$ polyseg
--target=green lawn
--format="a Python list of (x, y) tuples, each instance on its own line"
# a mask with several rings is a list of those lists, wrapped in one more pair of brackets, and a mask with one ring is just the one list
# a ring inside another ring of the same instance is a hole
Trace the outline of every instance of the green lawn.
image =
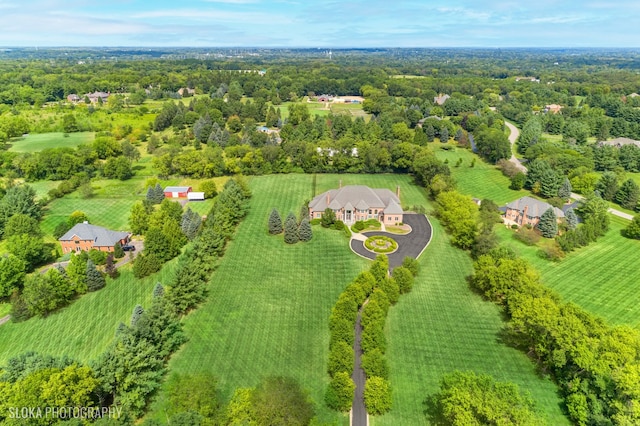
[(11, 147), (8, 151), (21, 152), (37, 152), (49, 148), (66, 147), (73, 148), (81, 144), (93, 142), (94, 136), (94, 132), (89, 132), (69, 133), (66, 138), (63, 133), (55, 132), (54, 133), (30, 134), (25, 137), (18, 138), (11, 140)]
[(465, 278), (471, 273), (471, 260), (467, 254), (452, 247), (444, 231), (437, 221), (431, 219), (434, 230), (434, 237), (420, 259), (421, 270), (411, 293), (402, 296), (398, 304), (390, 309), (387, 324), (388, 357), (390, 365), (390, 380), (393, 387), (393, 409), (388, 415), (373, 419), (373, 425), (408, 425), (427, 424), (423, 401), (438, 390), (439, 381), (444, 374), (457, 370), (467, 370), (493, 375), (497, 380), (514, 382), (522, 389), (530, 393), (539, 411), (545, 415), (549, 424), (557, 425), (570, 424), (560, 409), (561, 400), (557, 394), (557, 388), (550, 380), (539, 377), (533, 364), (524, 353), (500, 343), (499, 332), (504, 325), (499, 309), (470, 290)]
[(149, 306), (155, 282), (166, 282), (173, 269), (175, 262), (171, 262), (160, 273), (142, 280), (134, 278), (129, 267), (123, 267), (119, 278), (115, 280), (107, 279), (107, 287), (97, 292), (84, 295), (68, 306), (44, 318), (35, 317), (21, 323), (10, 322), (0, 326), (0, 365), (4, 365), (9, 358), (30, 350), (57, 356), (67, 355), (85, 362), (95, 359), (112, 341), (116, 327), (121, 322), (128, 323), (135, 304)]
[[(528, 194), (528, 191), (523, 190), (517, 191), (509, 189), (510, 180), (506, 177), (493, 165), (487, 163), (469, 150), (455, 147), (449, 150), (444, 150), (440, 148), (444, 145), (436, 142), (428, 145), (435, 150), (437, 158), (443, 161), (448, 160), (448, 164), (457, 185), (457, 188), (461, 193), (482, 199), (486, 198), (491, 199), (499, 205), (503, 205)], [(462, 164), (458, 167), (455, 166), (459, 158), (463, 160)], [(471, 163), (474, 158), (476, 159), (474, 167), (470, 167)], [(446, 144), (452, 147), (453, 144)]]
[(640, 270), (636, 267), (640, 262), (640, 241), (627, 239), (620, 235), (620, 231), (628, 225), (628, 221), (611, 215), (611, 226), (609, 232), (595, 243), (568, 254), (566, 258), (557, 263), (545, 260), (537, 256), (537, 248), (527, 246), (512, 238), (512, 231), (503, 227), (496, 227), (497, 232), (503, 241), (529, 260), (540, 273), (544, 284), (557, 291), (565, 300), (574, 302), (593, 313), (599, 315), (612, 324), (629, 324), (633, 326), (640, 326)]

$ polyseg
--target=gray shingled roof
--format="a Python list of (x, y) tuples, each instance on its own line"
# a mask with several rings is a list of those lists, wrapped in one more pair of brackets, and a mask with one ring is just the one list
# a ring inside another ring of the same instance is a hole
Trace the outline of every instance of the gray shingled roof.
[(185, 186), (167, 186), (164, 190), (164, 192), (187, 192), (190, 188), (191, 187)]
[(621, 147), (625, 145), (630, 145), (632, 144), (636, 146), (640, 147), (640, 141), (638, 141), (633, 139), (622, 137), (606, 141), (603, 141), (599, 142), (599, 145), (606, 145), (618, 147)]
[(525, 196), (506, 205), (506, 208), (514, 209), (520, 211), (524, 211), (525, 207), (528, 207), (527, 215), (531, 217), (541, 217), (544, 212), (552, 207), (556, 215), (556, 216), (560, 218), (565, 217), (564, 213), (562, 210), (552, 206), (549, 204), (540, 200), (535, 199), (531, 197)]
[[(366, 210), (371, 208), (382, 209), (386, 212), (386, 208), (392, 207), (394, 215), (403, 213), (400, 205), (400, 201), (396, 195), (388, 189), (374, 189), (361, 185), (351, 185), (336, 189), (330, 190), (315, 197), (308, 205), (313, 211), (322, 212), (328, 207), (337, 210), (343, 208), (349, 204), (359, 210)], [(327, 198), (329, 198), (329, 205), (327, 205)]]
[(388, 206), (384, 208), (384, 213), (387, 214), (403, 214), (403, 211), (400, 205), (393, 200), (391, 200)]
[(114, 246), (119, 241), (127, 237), (130, 234), (126, 232), (114, 231), (98, 226), (85, 223), (81, 223), (73, 226), (69, 231), (59, 238), (59, 241), (71, 241), (74, 235), (83, 240), (93, 240), (95, 246)]

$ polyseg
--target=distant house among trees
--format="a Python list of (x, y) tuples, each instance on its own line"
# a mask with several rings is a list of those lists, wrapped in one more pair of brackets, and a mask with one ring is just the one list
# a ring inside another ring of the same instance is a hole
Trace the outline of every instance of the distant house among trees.
[(441, 106), (442, 105), (450, 98), (450, 95), (446, 94), (441, 94), (438, 96), (434, 97), (434, 103)]
[(85, 97), (89, 99), (92, 104), (96, 104), (102, 101), (102, 103), (106, 103), (110, 95), (110, 93), (100, 92), (101, 91), (97, 91), (93, 93), (88, 93), (84, 95)]
[(181, 88), (178, 90), (178, 94), (183, 97), (196, 95), (194, 94), (196, 93), (195, 89), (194, 89), (186, 87), (185, 88)]
[(81, 101), (81, 98), (76, 94), (69, 94), (67, 97), (67, 101), (75, 104)]
[(332, 102), (334, 98), (333, 96), (325, 94), (318, 96), (317, 99), (318, 102)]
[(504, 220), (503, 218), (505, 224), (523, 226), (529, 225), (535, 227), (539, 222), (542, 215), (551, 207), (555, 213), (558, 220), (565, 217), (564, 211), (543, 201), (535, 199), (531, 197), (525, 196), (506, 205), (503, 209), (505, 211)]
[(602, 141), (597, 144), (600, 146), (604, 146), (606, 145), (615, 147), (620, 148), (625, 145), (634, 145), (638, 147), (640, 147), (640, 141), (628, 138), (622, 137), (606, 141)]
[(188, 193), (192, 191), (192, 187), (188, 186), (167, 186), (164, 190), (164, 194), (166, 198), (188, 198)]
[(68, 253), (95, 250), (110, 252), (114, 251), (116, 244), (125, 245), (128, 243), (130, 236), (129, 232), (114, 231), (85, 222), (74, 225), (69, 231), (59, 238), (63, 253)]
[(544, 111), (545, 113), (549, 113), (556, 114), (561, 112), (562, 106), (557, 104), (548, 104), (550, 105), (546, 105)]
[(375, 219), (387, 225), (391, 225), (403, 222), (403, 210), (400, 204), (400, 190), (398, 186), (395, 195), (390, 189), (373, 189), (366, 186), (354, 185), (330, 190), (315, 197), (309, 204), (309, 214), (311, 219), (319, 219), (327, 207), (335, 213), (336, 219), (350, 225), (358, 221), (364, 221), (370, 219)]

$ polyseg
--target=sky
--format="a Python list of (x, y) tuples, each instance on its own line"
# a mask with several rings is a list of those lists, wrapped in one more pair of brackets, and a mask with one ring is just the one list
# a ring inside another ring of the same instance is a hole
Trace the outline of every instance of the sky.
[(370, 47), (640, 47), (640, 2), (636, 0), (599, 1), (499, 0), (342, 0), (6, 0), (0, 0), (0, 47), (32, 46), (106, 46), (259, 47), (319, 47), (323, 48)]

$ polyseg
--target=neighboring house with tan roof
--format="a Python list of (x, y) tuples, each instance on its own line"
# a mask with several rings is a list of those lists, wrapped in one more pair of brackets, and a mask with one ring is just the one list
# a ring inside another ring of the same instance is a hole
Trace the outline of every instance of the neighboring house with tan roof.
[(360, 185), (351, 185), (328, 191), (315, 197), (309, 204), (310, 219), (319, 219), (327, 207), (333, 210), (337, 219), (349, 225), (359, 221), (364, 221), (370, 219), (376, 219), (386, 225), (392, 225), (403, 222), (403, 210), (400, 204), (400, 190), (398, 186), (395, 193), (388, 189), (371, 188)]
[(67, 253), (85, 251), (89, 251), (95, 249), (100, 251), (113, 252), (116, 244), (126, 245), (129, 240), (130, 234), (127, 232), (114, 231), (85, 222), (74, 225), (69, 231), (59, 238), (63, 253)]
[(551, 105), (546, 105), (544, 111), (548, 113), (551, 113), (556, 114), (560, 112), (563, 107), (561, 105), (555, 104), (549, 104)]
[(97, 91), (93, 93), (88, 93), (83, 96), (89, 99), (91, 103), (95, 104), (100, 102), (106, 103), (110, 95), (110, 93), (109, 93)]
[(549, 208), (553, 209), (559, 222), (565, 215), (563, 211), (543, 201), (535, 199), (531, 197), (526, 196), (507, 204), (504, 208), (505, 214), (503, 219), (505, 224), (523, 226), (527, 225), (536, 226), (540, 220), (540, 218)]

